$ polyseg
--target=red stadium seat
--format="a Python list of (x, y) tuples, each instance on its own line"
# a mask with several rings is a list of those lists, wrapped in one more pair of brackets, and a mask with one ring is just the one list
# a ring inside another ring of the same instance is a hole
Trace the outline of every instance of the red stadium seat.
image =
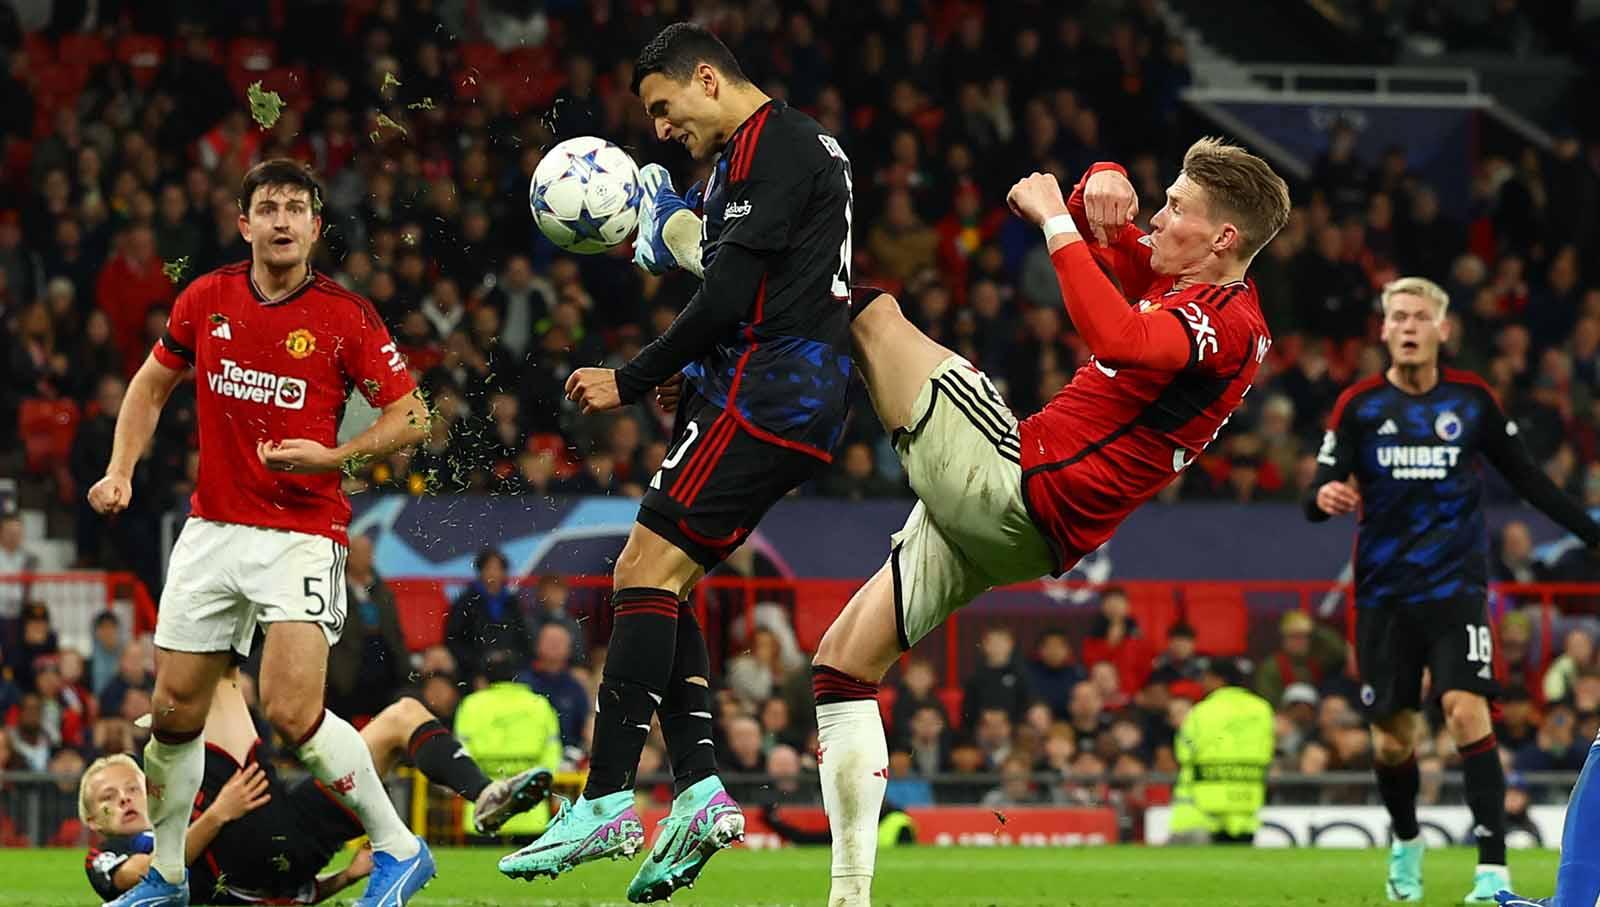
[(1168, 585), (1141, 585), (1128, 591), (1130, 613), (1137, 623), (1143, 636), (1157, 652), (1164, 649), (1170, 629), (1179, 621), (1180, 614), (1175, 587)]
[(116, 59), (128, 67), (135, 80), (142, 86), (149, 86), (165, 60), (166, 44), (162, 38), (152, 35), (128, 34), (118, 40), (115, 53)]
[(396, 609), (408, 647), (411, 651), (420, 651), (443, 642), (445, 625), (450, 603), (445, 593), (444, 583), (434, 580), (390, 580), (388, 585), (394, 596)]
[(25, 399), (19, 408), (18, 429), (24, 444), (27, 468), (32, 473), (43, 475), (66, 463), (70, 453), (80, 415), (78, 405), (70, 399), (53, 400)]
[(938, 697), (945, 708), (950, 727), (957, 728), (962, 725), (962, 708), (964, 696), (964, 691), (959, 688), (942, 688), (937, 691)]
[(1229, 656), (1243, 655), (1247, 650), (1249, 615), (1243, 592), (1235, 585), (1224, 583), (1197, 583), (1185, 587), (1184, 612), (1188, 623), (1195, 630), (1196, 652), (1206, 655)]
[(499, 50), (494, 45), (486, 43), (470, 43), (461, 45), (460, 52), (462, 65), (469, 69), (476, 69), (481, 75), (496, 71), (503, 67), (503, 58)]
[(26, 53), (30, 67), (43, 63), (53, 62), (57, 55), (57, 49), (48, 36), (41, 33), (29, 33), (24, 36), (22, 50)]
[(877, 700), (880, 712), (880, 718), (890, 735), (898, 734), (901, 730), (892, 726), (893, 708), (898, 696), (898, 688), (893, 685), (884, 684), (879, 687)]
[(802, 650), (809, 653), (815, 652), (823, 635), (842, 610), (859, 583), (855, 581), (814, 580), (795, 585), (794, 621), (797, 643)]
[(226, 63), (230, 69), (236, 68), (259, 73), (265, 72), (273, 66), (276, 58), (276, 45), (272, 40), (250, 37), (240, 37), (231, 41), (228, 46)]
[(93, 67), (109, 62), (112, 58), (111, 47), (102, 35), (95, 33), (72, 33), (62, 37), (58, 48), (59, 58), (62, 62), (73, 63)]

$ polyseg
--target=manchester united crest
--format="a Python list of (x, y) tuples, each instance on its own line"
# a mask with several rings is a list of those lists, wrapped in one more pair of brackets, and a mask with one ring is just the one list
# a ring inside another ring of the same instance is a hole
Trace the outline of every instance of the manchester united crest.
[(316, 348), (316, 338), (309, 330), (302, 328), (291, 332), (287, 337), (285, 342), (286, 348), (290, 355), (297, 359), (302, 359), (312, 354)]

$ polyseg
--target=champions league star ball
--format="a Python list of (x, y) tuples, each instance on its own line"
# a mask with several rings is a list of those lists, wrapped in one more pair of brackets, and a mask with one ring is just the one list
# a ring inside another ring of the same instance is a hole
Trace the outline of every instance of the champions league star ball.
[(529, 201), (533, 216), (541, 231), (558, 247), (575, 253), (590, 254), (604, 251), (624, 241), (635, 229), (638, 219), (638, 205), (642, 195), (638, 168), (632, 158), (620, 148), (598, 137), (579, 137), (561, 142), (544, 155), (531, 178)]

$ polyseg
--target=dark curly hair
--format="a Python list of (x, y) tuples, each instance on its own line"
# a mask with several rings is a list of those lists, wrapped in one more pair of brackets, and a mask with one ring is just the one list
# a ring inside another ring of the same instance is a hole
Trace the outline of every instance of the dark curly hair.
[(638, 94), (642, 80), (650, 74), (659, 73), (675, 82), (683, 82), (691, 77), (696, 66), (703, 62), (711, 65), (726, 78), (736, 84), (749, 84), (749, 80), (731, 51), (716, 35), (702, 26), (688, 22), (678, 22), (666, 27), (642, 49), (636, 61), (631, 86), (632, 93)]

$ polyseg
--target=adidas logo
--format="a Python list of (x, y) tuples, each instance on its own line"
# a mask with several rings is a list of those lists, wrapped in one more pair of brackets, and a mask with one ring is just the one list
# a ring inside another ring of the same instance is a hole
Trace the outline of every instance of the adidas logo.
[(1398, 428), (1395, 422), (1391, 419), (1386, 419), (1384, 423), (1378, 428), (1377, 434), (1381, 436), (1386, 435), (1392, 435), (1398, 433)]
[(211, 332), (211, 336), (225, 340), (231, 340), (231, 328), (229, 322), (222, 322), (215, 327)]
[(1480, 679), (1492, 679), (1492, 671), (1490, 665), (1485, 664), (1478, 670), (1477, 675)]

